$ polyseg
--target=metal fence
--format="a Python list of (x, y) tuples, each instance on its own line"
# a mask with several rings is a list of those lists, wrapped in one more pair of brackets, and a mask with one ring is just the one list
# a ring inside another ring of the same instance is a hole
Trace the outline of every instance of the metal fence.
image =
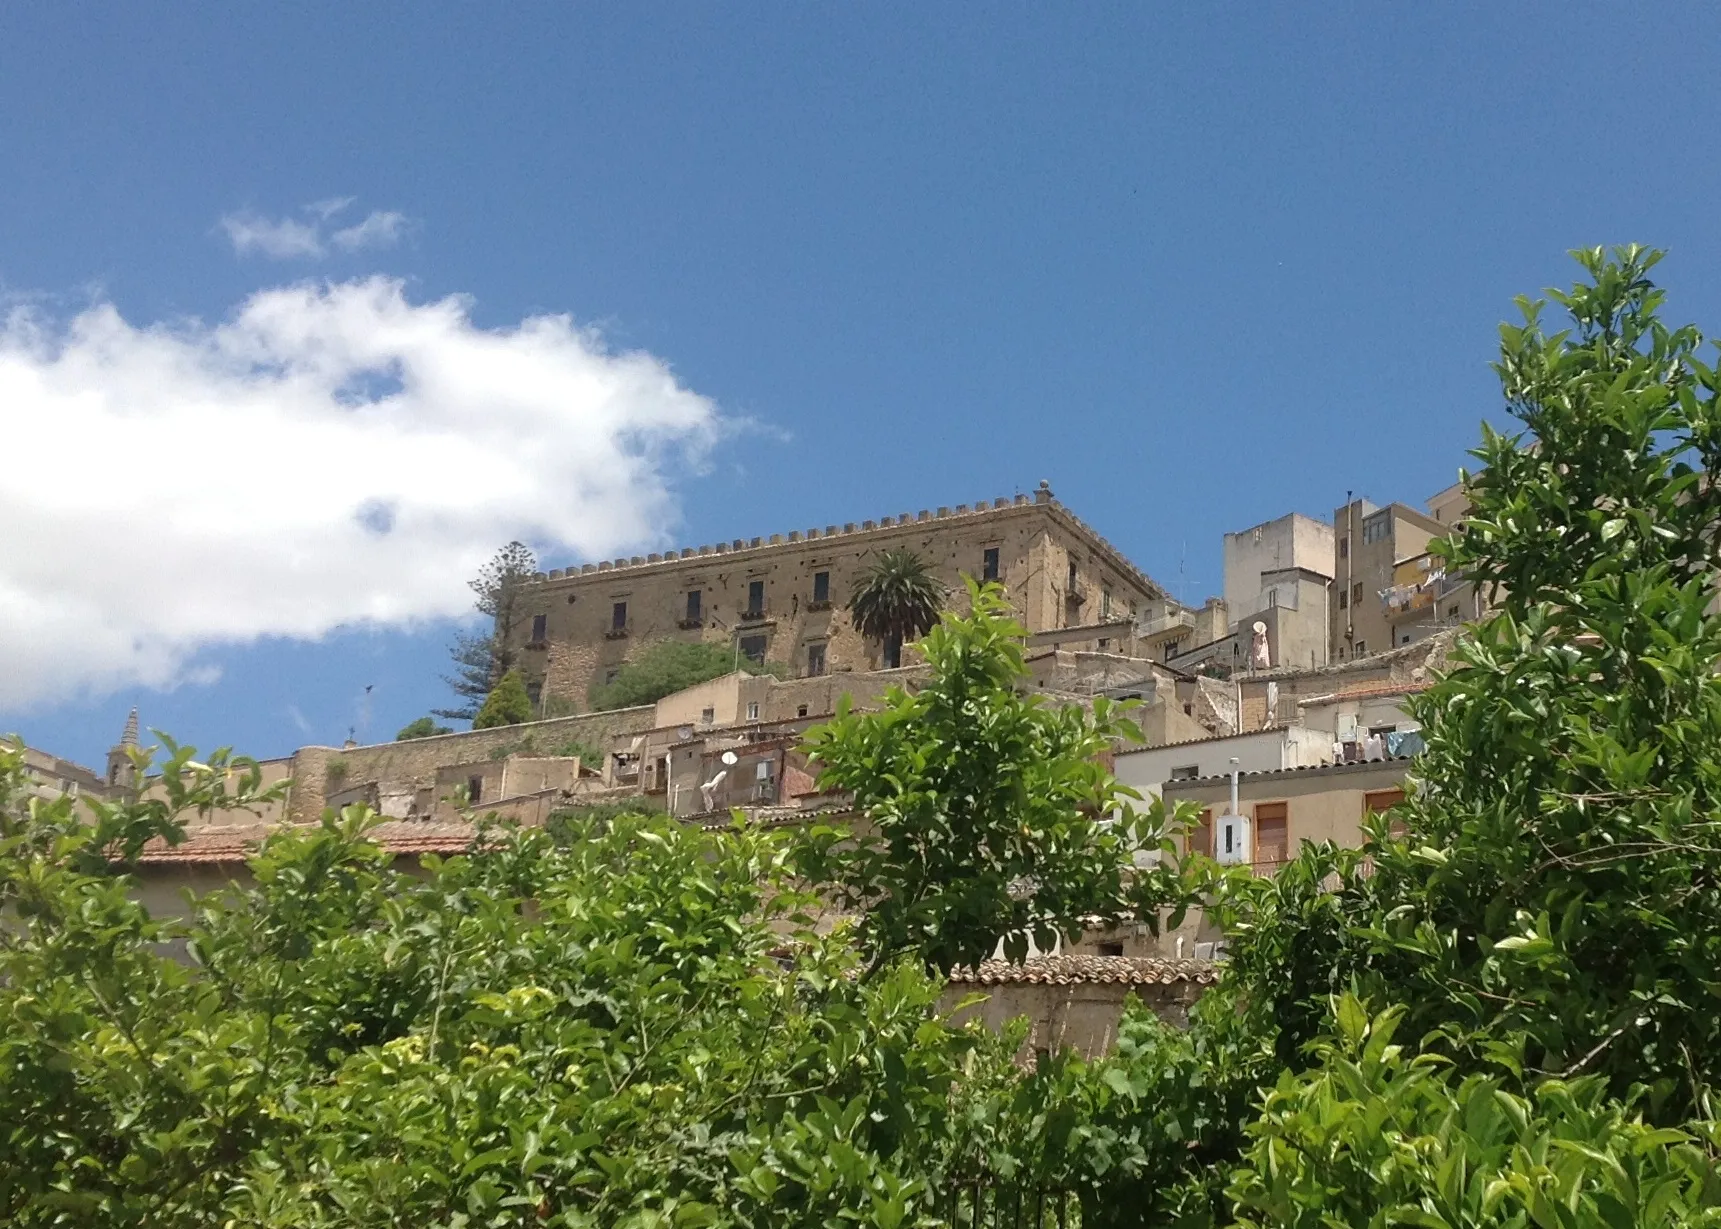
[(1082, 1222), (1079, 1200), (1073, 1192), (995, 1183), (985, 1179), (954, 1182), (942, 1210), (947, 1223), (956, 1229), (1079, 1229)]

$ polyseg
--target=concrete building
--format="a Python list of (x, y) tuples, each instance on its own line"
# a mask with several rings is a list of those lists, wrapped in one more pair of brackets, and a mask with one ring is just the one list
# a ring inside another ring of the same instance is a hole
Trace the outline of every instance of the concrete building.
[(1160, 796), (1169, 783), (1230, 772), (1230, 759), (1237, 758), (1242, 772), (1258, 772), (1331, 763), (1333, 738), (1327, 733), (1292, 725), (1119, 752), (1115, 758), (1115, 774), (1121, 782), (1138, 790), (1147, 801)]
[[(1305, 843), (1329, 841), (1346, 848), (1361, 847), (1365, 817), (1403, 802), (1405, 777), (1412, 758), (1396, 758), (1242, 773), (1238, 782), (1239, 808), (1249, 820), (1250, 845), (1242, 860), (1253, 865), (1259, 874), (1272, 874)], [(1168, 782), (1163, 793), (1167, 803), (1191, 802), (1201, 807), (1201, 821), (1184, 842), (1185, 847), (1215, 854), (1213, 818), (1229, 809), (1230, 775), (1217, 774)]]
[(1401, 564), (1427, 554), (1430, 542), (1444, 534), (1450, 526), (1402, 503), (1393, 503), (1381, 508), (1359, 498), (1334, 511), (1335, 550), (1333, 564), (1335, 599), (1331, 607), (1330, 660), (1341, 663), (1404, 644), (1384, 595), (1393, 587)]
[(591, 686), (611, 681), (622, 664), (646, 645), (669, 639), (720, 645), (759, 663), (778, 663), (794, 678), (881, 669), (881, 647), (857, 635), (845, 607), (862, 573), (884, 549), (908, 548), (921, 557), (960, 605), (963, 575), (1002, 583), (1029, 633), (1091, 627), (1093, 645), (1117, 635), (1107, 628), (1133, 622), (1166, 593), (1108, 542), (1066, 509), (1043, 483), (1036, 494), (806, 530), (550, 571), (526, 587), (521, 598), (519, 660), (535, 703), (586, 706)]

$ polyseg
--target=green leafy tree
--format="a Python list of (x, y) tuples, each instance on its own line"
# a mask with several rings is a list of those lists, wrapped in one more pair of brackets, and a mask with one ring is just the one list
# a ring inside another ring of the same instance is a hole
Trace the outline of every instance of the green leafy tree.
[(533, 719), (532, 705), (518, 670), (511, 670), (503, 675), (473, 720), (473, 729), (478, 730), (525, 723)]
[(476, 596), (475, 609), (489, 620), (489, 628), (478, 634), (457, 634), (449, 652), (456, 671), (443, 679), (463, 702), (453, 708), (433, 710), (434, 717), (471, 721), (503, 675), (517, 664), (516, 631), (523, 614), (518, 604), (521, 591), (538, 571), (538, 561), (531, 549), (516, 540), (501, 548), (468, 584)]
[(604, 711), (653, 703), (667, 695), (739, 670), (749, 673), (775, 672), (741, 655), (731, 646), (700, 642), (660, 641), (647, 646), (620, 667), (613, 682), (592, 686), (589, 699), (592, 711)]
[(945, 590), (918, 556), (904, 547), (882, 551), (861, 578), (848, 604), (856, 630), (864, 637), (882, 645), (882, 658), (885, 668), (900, 667), (903, 642), (923, 636), (936, 625), (944, 604)]
[(1141, 740), (1123, 707), (1099, 698), (1090, 712), (1078, 706), (1055, 708), (1024, 692), (1023, 628), (1012, 619), (1001, 588), (970, 584), (972, 615), (947, 614), (921, 643), (931, 676), (917, 692), (892, 688), (879, 712), (851, 713), (845, 700), (832, 722), (809, 730), (806, 744), (823, 788), (852, 792), (860, 819), (853, 828), (813, 828), (803, 850), (803, 871), (841, 906), (860, 913), (859, 939), (875, 970), (908, 951), (940, 971), (990, 958), (1000, 941), (1011, 958), (1021, 960), (1031, 942), (1048, 951), (1059, 937), (1081, 931), (1090, 917), (1117, 917), (1126, 906), (1132, 851), (1140, 837), (1132, 801), (1140, 797), (1114, 779), (1101, 760), (1119, 739)]
[(409, 1225), (811, 1225), (930, 1226), (985, 1130), (968, 1090), (1012, 1083), (1008, 1038), (946, 1027), (933, 1012), (940, 987), (908, 966), (863, 984), (848, 945), (813, 931), (782, 833), (688, 829), (662, 816), (575, 820), (560, 842), (542, 830), (482, 832), (470, 854), (398, 869), (365, 835), (374, 817), (361, 808), (277, 833), (251, 858), (249, 880), (197, 899), (186, 919), (156, 918), (138, 901), (127, 869), (148, 840), (179, 841), (184, 817), (263, 800), (254, 764), (218, 753), (203, 765), (176, 747), (145, 802), (24, 801), (21, 748), (0, 747), (0, 905), (9, 917), (0, 970), (0, 1220), (9, 1226), (122, 1225), (345, 1229)]
[(437, 724), (432, 716), (419, 717), (400, 729), (396, 737), (396, 741), (405, 741), (452, 733), (452, 728)]

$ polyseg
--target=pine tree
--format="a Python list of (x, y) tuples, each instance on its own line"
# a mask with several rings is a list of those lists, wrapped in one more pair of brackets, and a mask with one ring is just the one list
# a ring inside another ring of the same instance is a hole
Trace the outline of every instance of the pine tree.
[(519, 724), (533, 719), (532, 706), (519, 671), (511, 669), (503, 675), (474, 718), (472, 729), (477, 730)]
[(539, 568), (534, 552), (516, 540), (501, 548), (468, 584), (476, 595), (475, 608), (491, 620), (491, 629), (479, 634), (457, 634), (449, 654), (457, 669), (443, 679), (464, 702), (458, 707), (433, 710), (436, 717), (471, 721), (504, 674), (516, 664), (512, 635), (519, 616), (517, 598), (522, 585), (533, 577)]

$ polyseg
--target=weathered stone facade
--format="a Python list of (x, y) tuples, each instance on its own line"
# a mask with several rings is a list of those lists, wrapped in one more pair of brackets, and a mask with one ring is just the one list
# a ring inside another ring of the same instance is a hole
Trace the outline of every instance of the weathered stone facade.
[(1137, 618), (1166, 597), (1162, 589), (1042, 488), (1034, 495), (901, 516), (692, 548), (547, 573), (525, 590), (516, 622), (521, 667), (538, 702), (586, 706), (591, 686), (604, 683), (642, 646), (664, 640), (713, 643), (785, 667), (792, 678), (878, 669), (881, 649), (857, 635), (845, 607), (860, 576), (881, 550), (907, 547), (923, 559), (961, 605), (963, 575), (1000, 580), (1030, 633)]

